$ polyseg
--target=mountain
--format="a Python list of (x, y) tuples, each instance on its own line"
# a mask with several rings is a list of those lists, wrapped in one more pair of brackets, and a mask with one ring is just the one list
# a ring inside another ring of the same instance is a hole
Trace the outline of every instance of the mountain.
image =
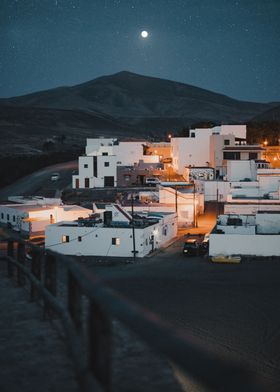
[(280, 106), (278, 103), (278, 105), (266, 111), (259, 114), (252, 119), (252, 121), (261, 122), (280, 122)]
[[(38, 149), (43, 138), (63, 133), (69, 143), (85, 144), (85, 138), (101, 135), (122, 136), (163, 136), (168, 130), (175, 132), (196, 122), (209, 121), (216, 123), (237, 123), (246, 121), (270, 109), (278, 104), (269, 104), (239, 101), (220, 94), (190, 85), (162, 79), (138, 75), (130, 72), (124, 71), (113, 75), (104, 76), (82, 84), (70, 87), (62, 87), (8, 99), (0, 99), (0, 130), (5, 140), (16, 139), (18, 148), (29, 144)], [(28, 140), (23, 142), (27, 136)]]

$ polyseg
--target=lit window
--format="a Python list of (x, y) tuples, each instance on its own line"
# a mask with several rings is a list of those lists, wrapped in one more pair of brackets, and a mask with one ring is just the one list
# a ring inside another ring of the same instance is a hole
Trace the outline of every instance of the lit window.
[(82, 237), (80, 236), (78, 236), (78, 242), (81, 242), (82, 241)]
[(62, 238), (62, 242), (65, 243), (69, 242), (69, 236), (67, 235), (63, 235)]
[(120, 245), (120, 238), (112, 238), (112, 245)]
[(109, 162), (104, 162), (104, 166), (107, 167), (109, 167)]

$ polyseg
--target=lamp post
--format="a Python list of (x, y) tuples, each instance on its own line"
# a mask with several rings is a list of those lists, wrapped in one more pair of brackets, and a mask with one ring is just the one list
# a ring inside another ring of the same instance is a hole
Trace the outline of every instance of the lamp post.
[(132, 192), (131, 197), (131, 207), (132, 223), (132, 231), (133, 247), (133, 256), (135, 262), (136, 256), (136, 251), (135, 238), (135, 234), (134, 217), (134, 196)]

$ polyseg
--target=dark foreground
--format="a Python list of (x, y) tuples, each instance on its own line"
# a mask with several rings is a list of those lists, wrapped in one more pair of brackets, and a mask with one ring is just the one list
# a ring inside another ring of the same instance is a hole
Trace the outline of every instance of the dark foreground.
[[(201, 338), (203, 342), (213, 347), (216, 351), (236, 356), (239, 360), (247, 362), (264, 379), (269, 391), (278, 391), (280, 383), (280, 313), (279, 309), (280, 287), (280, 260), (243, 262), (239, 265), (222, 265), (212, 264), (205, 258), (187, 258), (182, 255), (180, 245), (175, 245), (156, 256), (134, 264), (110, 266), (95, 266), (90, 260), (80, 261), (86, 264), (112, 287), (131, 299), (152, 310), (176, 327), (180, 327), (189, 334)], [(202, 390), (193, 384), (189, 390), (198, 391)]]

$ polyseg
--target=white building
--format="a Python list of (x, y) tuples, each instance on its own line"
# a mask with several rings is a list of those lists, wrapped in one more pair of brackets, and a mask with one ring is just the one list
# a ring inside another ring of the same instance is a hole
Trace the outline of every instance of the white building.
[(261, 257), (276, 256), (280, 256), (280, 214), (277, 212), (258, 212), (255, 216), (249, 215), (223, 215), (218, 217), (217, 226), (215, 230), (210, 234), (209, 247), (209, 256), (216, 256), (220, 254), (227, 255), (261, 256)]
[(183, 174), (184, 168), (187, 166), (200, 166), (205, 167), (209, 166), (211, 160), (210, 143), (210, 139), (211, 135), (228, 135), (233, 139), (238, 138), (242, 138), (246, 140), (246, 125), (223, 125), (215, 127), (203, 129), (199, 128), (195, 129), (189, 131), (189, 137), (173, 138), (171, 140), (171, 150), (173, 169), (179, 174)]
[(177, 223), (176, 214), (172, 213), (165, 213), (134, 215), (134, 220), (130, 214), (117, 204), (106, 206), (105, 212), (99, 216), (104, 216), (101, 220), (96, 213), (95, 219), (89, 220), (82, 220), (74, 222), (61, 222), (47, 227), (45, 245), (47, 249), (51, 249), (59, 253), (70, 255), (128, 257), (132, 257), (135, 249), (135, 257), (143, 257), (156, 249), (161, 247), (177, 235)]
[(135, 166), (141, 161), (148, 163), (159, 163), (159, 156), (155, 155), (144, 155), (144, 151), (145, 141), (119, 141), (116, 139), (103, 139), (87, 139), (86, 154), (87, 155), (79, 157), (79, 174), (72, 177), (72, 187), (77, 189), (78, 188), (113, 187), (117, 186), (117, 167), (122, 166)]
[(233, 198), (237, 199), (238, 197), (242, 199), (255, 197), (259, 199), (264, 198), (278, 198), (278, 196), (274, 197), (273, 195), (278, 195), (279, 191), (280, 170), (276, 169), (257, 169), (257, 166), (254, 160), (247, 160), (241, 161), (229, 160), (227, 163), (227, 173), (226, 180), (222, 181), (218, 180), (212, 181), (195, 181), (198, 191), (204, 193), (205, 201), (231, 202)]
[(7, 224), (16, 231), (20, 231), (24, 234), (31, 236), (31, 237), (39, 233), (44, 234), (45, 227), (51, 223), (55, 223), (66, 219), (71, 221), (82, 217), (84, 218), (89, 216), (93, 212), (90, 210), (79, 206), (71, 205), (52, 205), (28, 204), (24, 203), (20, 204), (5, 204), (0, 205), (0, 223)]

